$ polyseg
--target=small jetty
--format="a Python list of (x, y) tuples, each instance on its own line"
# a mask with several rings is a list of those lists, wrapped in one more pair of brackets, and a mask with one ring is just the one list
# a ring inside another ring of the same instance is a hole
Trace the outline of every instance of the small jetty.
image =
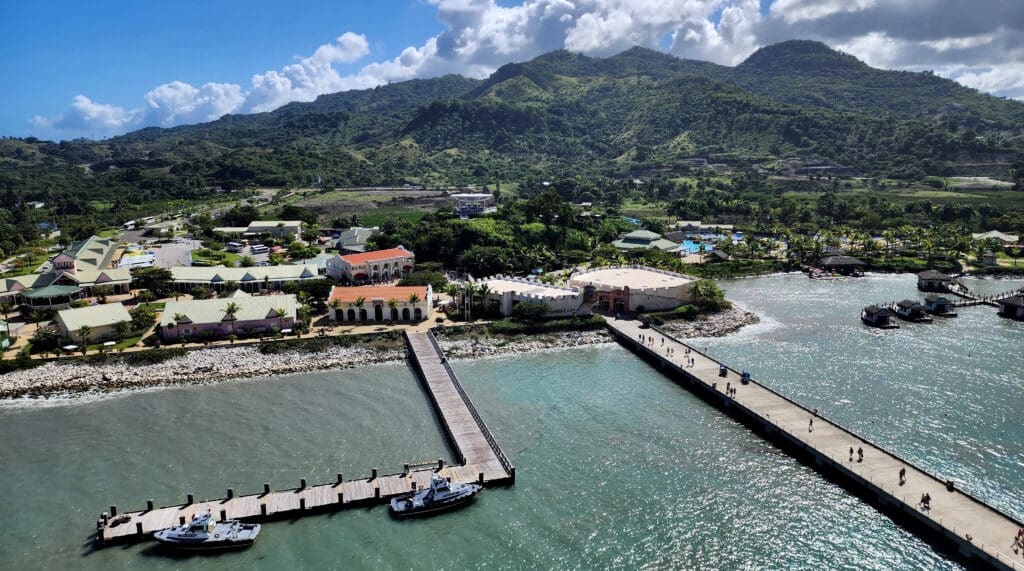
[(432, 333), (406, 332), (406, 341), (410, 361), (431, 401), (453, 451), (460, 461), (459, 465), (448, 465), (442, 460), (428, 464), (406, 464), (400, 474), (379, 475), (375, 468), (368, 478), (347, 480), (339, 472), (334, 482), (310, 485), (302, 478), (294, 488), (271, 490), (270, 483), (264, 483), (261, 492), (238, 496), (230, 487), (223, 498), (196, 501), (192, 493), (183, 504), (155, 508), (153, 500), (147, 500), (145, 509), (119, 514), (115, 504), (96, 523), (96, 544), (104, 545), (150, 539), (155, 531), (178, 525), (209, 512), (219, 520), (265, 521), (386, 503), (392, 498), (429, 486), (435, 473), (457, 483), (476, 483), (484, 486), (511, 485), (515, 480), (515, 469), (490, 432), (445, 357)]
[[(619, 342), (662, 370), (669, 377), (824, 474), (833, 478), (910, 529), (952, 549), (970, 562), (1006, 570), (1024, 570), (1024, 556), (1011, 550), (1014, 538), (1024, 523), (964, 491), (953, 481), (935, 475), (827, 418), (816, 410), (811, 410), (759, 383), (748, 375), (731, 368), (655, 327), (646, 328), (637, 320), (608, 320), (608, 327)], [(693, 366), (687, 366), (687, 358), (693, 358)]]

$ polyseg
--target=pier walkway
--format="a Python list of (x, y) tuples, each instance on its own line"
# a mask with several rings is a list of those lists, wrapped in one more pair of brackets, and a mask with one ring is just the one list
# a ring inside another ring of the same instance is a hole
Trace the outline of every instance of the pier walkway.
[(416, 370), (459, 461), (459, 465), (449, 466), (440, 460), (435, 464), (405, 465), (402, 473), (379, 476), (376, 469), (365, 479), (345, 480), (339, 472), (334, 483), (310, 485), (302, 478), (298, 487), (272, 491), (269, 483), (264, 483), (262, 493), (236, 496), (230, 487), (222, 499), (195, 501), (191, 493), (184, 504), (155, 508), (152, 500), (147, 501), (147, 509), (118, 515), (117, 506), (110, 506), (109, 517), (97, 520), (97, 541), (100, 545), (149, 539), (154, 531), (183, 524), (194, 516), (210, 512), (221, 520), (232, 519), (255, 521), (299, 517), (310, 514), (388, 502), (392, 498), (429, 485), (432, 474), (439, 473), (455, 482), (506, 485), (515, 483), (515, 469), (497, 443), (462, 387), (430, 331), (405, 333), (410, 361)]
[[(1024, 524), (959, 489), (947, 490), (947, 482), (937, 477), (755, 381), (742, 385), (740, 372), (727, 367), (727, 378), (719, 377), (721, 363), (656, 328), (643, 328), (638, 320), (608, 320), (608, 327), (621, 343), (669, 373), (676, 379), (726, 412), (809, 459), (820, 471), (838, 473), (852, 487), (873, 503), (891, 512), (898, 512), (932, 535), (952, 542), (961, 554), (1001, 569), (1024, 570), (1024, 554), (1013, 552), (1012, 545), (1017, 532)], [(919, 502), (924, 494), (931, 495), (930, 509), (923, 508)], [(900, 469), (906, 469), (905, 483), (900, 484)], [(687, 357), (694, 358), (694, 366), (687, 366)], [(732, 396), (727, 394), (727, 387), (736, 391)], [(856, 450), (864, 450), (860, 460)]]
[(998, 307), (998, 301), (1021, 294), (1024, 290), (1024, 288), (1015, 289), (997, 294), (984, 296), (975, 294), (963, 285), (954, 282), (948, 289), (949, 293), (962, 298), (964, 300), (952, 303), (954, 307), (964, 307), (984, 304), (989, 306)]

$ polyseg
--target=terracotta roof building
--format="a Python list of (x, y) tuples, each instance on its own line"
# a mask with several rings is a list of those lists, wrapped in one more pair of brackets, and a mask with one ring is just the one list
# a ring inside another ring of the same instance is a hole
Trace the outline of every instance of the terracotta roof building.
[(386, 281), (399, 278), (413, 271), (415, 264), (415, 257), (413, 253), (401, 246), (396, 248), (344, 255), (335, 255), (327, 261), (327, 275), (335, 279), (346, 283), (350, 282), (361, 283), (367, 282)]
[(328, 300), (330, 319), (334, 321), (357, 323), (361, 322), (406, 321), (419, 321), (430, 318), (433, 302), (433, 294), (431, 286), (366, 286), (356, 287), (334, 286)]

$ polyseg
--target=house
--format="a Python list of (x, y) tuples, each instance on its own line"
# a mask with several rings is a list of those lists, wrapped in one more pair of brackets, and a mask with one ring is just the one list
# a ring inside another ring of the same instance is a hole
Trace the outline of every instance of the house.
[(693, 233), (695, 232), (699, 232), (702, 226), (700, 220), (678, 220), (670, 227), (677, 231)]
[(413, 253), (401, 246), (394, 248), (361, 253), (342, 255), (335, 255), (327, 261), (327, 275), (336, 280), (346, 283), (352, 282), (359, 283), (370, 281), (386, 281), (399, 278), (413, 271), (415, 264), (415, 257)]
[(871, 305), (864, 308), (861, 317), (863, 322), (872, 326), (886, 329), (899, 328), (899, 326), (894, 320), (895, 314), (889, 307), (882, 307), (875, 305)]
[(145, 227), (145, 234), (153, 236), (173, 236), (173, 234), (181, 229), (182, 225), (182, 221), (177, 219), (151, 224)]
[(74, 242), (65, 250), (52, 259), (52, 273), (74, 274), (80, 271), (107, 269), (117, 249), (117, 241), (110, 239), (100, 238), (96, 236), (91, 236), (84, 240)]
[(677, 250), (678, 244), (669, 240), (664, 239), (661, 235), (647, 230), (637, 230), (623, 235), (620, 239), (613, 241), (612, 245), (622, 250), (639, 249), (656, 248), (667, 251)]
[(330, 320), (348, 323), (358, 323), (392, 321), (419, 321), (430, 318), (433, 305), (433, 292), (431, 286), (364, 286), (356, 287), (334, 286), (328, 299)]
[(71, 302), (95, 294), (98, 287), (103, 286), (110, 288), (110, 294), (126, 294), (130, 292), (131, 275), (129, 269), (106, 269), (102, 270), (80, 270), (75, 273), (61, 272), (57, 273), (51, 272), (40, 274), (32, 274), (7, 278), (0, 278), (0, 299), (20, 300), (31, 307), (41, 309), (56, 309), (68, 307)]
[(1014, 243), (1018, 242), (1020, 237), (1017, 235), (1006, 234), (995, 230), (982, 233), (972, 233), (972, 239), (976, 241), (980, 241), (988, 239), (997, 239), (1005, 243)]
[(371, 237), (379, 235), (380, 232), (379, 227), (353, 227), (339, 233), (337, 239), (337, 251), (345, 253), (358, 253), (365, 252), (368, 241)]
[(851, 256), (841, 255), (834, 255), (823, 258), (820, 264), (822, 269), (844, 275), (856, 275), (861, 274), (866, 266), (865, 262)]
[(76, 343), (85, 344), (81, 331), (83, 327), (89, 327), (88, 343), (93, 343), (116, 339), (118, 335), (118, 324), (124, 322), (131, 323), (132, 319), (130, 314), (121, 303), (110, 303), (78, 308), (63, 309), (57, 312), (55, 320), (62, 337)]
[(1024, 320), (1024, 295), (1017, 295), (998, 301), (999, 309), (998, 316), (1019, 320)]
[(927, 315), (924, 305), (914, 300), (905, 299), (897, 303), (896, 308), (896, 316), (907, 321), (918, 322), (931, 322), (932, 318)]
[(998, 257), (996, 253), (990, 250), (986, 250), (980, 255), (979, 261), (980, 265), (985, 266), (994, 266), (998, 265)]
[(929, 292), (943, 292), (948, 291), (953, 278), (950, 276), (934, 270), (926, 270), (918, 274), (917, 286), (920, 291)]
[[(298, 303), (295, 295), (280, 295), (252, 296), (239, 289), (226, 298), (216, 299), (167, 302), (160, 320), (160, 335), (164, 341), (205, 337), (222, 338), (232, 335), (244, 336), (286, 331), (293, 328), (296, 324)], [(237, 307), (233, 313), (226, 311), (233, 305)]]
[(169, 268), (172, 276), (172, 284), (177, 291), (188, 291), (198, 286), (208, 287), (219, 291), (230, 285), (251, 293), (267, 289), (280, 289), (285, 283), (318, 279), (323, 279), (315, 265), (281, 265), (277, 266), (249, 267), (199, 266), (183, 267), (179, 266)]
[(290, 262), (293, 265), (302, 265), (315, 266), (317, 269), (319, 275), (326, 275), (327, 269), (327, 262), (335, 256), (325, 253), (320, 253), (314, 257)]
[(547, 317), (563, 317), (577, 315), (587, 315), (591, 313), (590, 308), (583, 304), (583, 295), (581, 287), (563, 287), (545, 284), (534, 278), (521, 278), (501, 276), (493, 276), (475, 282), (475, 287), (480, 288), (486, 286), (483, 295), (485, 302), (504, 316), (512, 315), (514, 307), (521, 303), (534, 303), (547, 305)]
[(486, 193), (459, 193), (448, 196), (452, 199), (454, 209), (456, 214), (463, 218), (496, 212), (497, 211), (495, 199), (493, 195)]
[(256, 238), (262, 235), (266, 234), (275, 238), (283, 239), (291, 241), (297, 240), (301, 237), (302, 222), (295, 220), (283, 221), (274, 220), (270, 221), (253, 221), (246, 227), (217, 227), (212, 230), (219, 234), (227, 236), (234, 236), (250, 238)]
[(729, 254), (728, 254), (722, 250), (716, 248), (706, 255), (704, 262), (707, 263), (718, 263), (728, 261), (730, 258)]
[(946, 297), (935, 294), (931, 294), (925, 297), (925, 310), (932, 315), (937, 315), (943, 317), (956, 317), (957, 315), (952, 301)]

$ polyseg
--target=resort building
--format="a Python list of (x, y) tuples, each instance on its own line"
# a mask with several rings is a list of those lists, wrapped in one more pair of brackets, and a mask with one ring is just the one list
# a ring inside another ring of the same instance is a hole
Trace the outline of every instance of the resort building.
[(109, 268), (112, 259), (117, 249), (117, 241), (92, 236), (84, 240), (74, 242), (66, 250), (52, 259), (52, 273), (60, 273), (75, 274), (80, 271), (99, 270)]
[(584, 302), (591, 308), (614, 312), (637, 311), (641, 308), (646, 311), (668, 310), (693, 301), (693, 279), (676, 273), (647, 267), (646, 266), (618, 266), (588, 269), (572, 274), (568, 282), (568, 286), (581, 288), (584, 294)]
[(998, 314), (1003, 317), (1020, 320), (1024, 320), (1024, 295), (1017, 295), (998, 301), (999, 309)]
[(283, 265), (279, 266), (248, 267), (250, 268), (217, 266), (207, 267), (171, 267), (172, 283), (177, 291), (188, 291), (197, 286), (203, 286), (220, 291), (229, 285), (231, 289), (239, 288), (246, 292), (253, 293), (268, 289), (280, 289), (285, 283), (319, 279), (324, 279), (314, 265)]
[[(239, 289), (226, 298), (218, 299), (167, 302), (160, 320), (160, 335), (164, 340), (185, 339), (201, 337), (223, 338), (230, 335), (243, 336), (264, 334), (274, 332), (288, 332), (296, 324), (298, 303), (295, 295), (282, 295), (252, 296)], [(233, 305), (235, 310), (232, 314), (228, 312)]]
[(339, 233), (337, 238), (336, 247), (339, 252), (348, 253), (358, 253), (365, 252), (370, 238), (380, 233), (379, 227), (353, 227)]
[(729, 254), (722, 250), (715, 248), (705, 256), (704, 261), (706, 263), (716, 263), (725, 262), (730, 260)]
[(256, 238), (264, 234), (276, 238), (288, 240), (298, 240), (301, 235), (301, 230), (302, 222), (297, 220), (283, 221), (272, 220), (274, 221), (253, 221), (246, 227), (216, 227), (212, 231), (225, 236), (231, 236), (247, 238)]
[(86, 343), (81, 333), (82, 327), (88, 327), (88, 343), (93, 343), (116, 339), (118, 335), (118, 324), (124, 322), (131, 323), (132, 319), (130, 314), (121, 303), (110, 303), (78, 308), (63, 309), (57, 312), (55, 321), (63, 338), (78, 343)]
[(1005, 243), (1014, 243), (1018, 242), (1020, 237), (1017, 235), (1006, 234), (996, 230), (994, 230), (981, 233), (972, 233), (971, 237), (973, 240), (978, 241), (989, 239), (997, 239)]
[(430, 318), (433, 305), (433, 292), (431, 286), (370, 286), (350, 287), (334, 286), (328, 299), (330, 320), (348, 323), (419, 321)]
[(894, 322), (895, 313), (890, 307), (881, 307), (877, 305), (869, 305), (863, 311), (862, 316), (862, 320), (869, 325), (884, 328), (898, 328), (899, 326)]
[(851, 275), (861, 273), (866, 266), (865, 262), (851, 256), (841, 255), (834, 255), (823, 258), (820, 264), (822, 269), (826, 271), (833, 272), (845, 275)]
[(982, 253), (979, 259), (980, 265), (985, 266), (994, 266), (998, 265), (998, 256), (994, 251), (987, 250)]
[(934, 270), (927, 270), (919, 273), (918, 276), (917, 286), (920, 291), (931, 292), (943, 292), (948, 291), (953, 278), (950, 276)]
[(145, 227), (145, 234), (152, 236), (171, 236), (182, 228), (182, 221), (179, 219), (165, 221), (151, 224)]
[(129, 269), (106, 269), (102, 270), (79, 270), (75, 273), (55, 272), (0, 278), (0, 299), (7, 299), (24, 303), (34, 308), (43, 309), (53, 309), (66, 308), (73, 301), (94, 295), (97, 287), (102, 286), (110, 287), (110, 294), (126, 294), (130, 292), (131, 275)]
[(671, 225), (670, 228), (675, 231), (679, 231), (691, 233), (698, 233), (702, 234), (709, 233), (731, 233), (734, 229), (734, 225), (730, 224), (719, 224), (703, 223), (698, 220), (679, 220)]
[(326, 275), (328, 261), (335, 256), (331, 254), (321, 253), (313, 257), (301, 260), (293, 261), (290, 263), (293, 265), (300, 265), (315, 266), (319, 275)]
[(954, 304), (950, 299), (933, 293), (926, 296), (924, 304), (927, 313), (944, 317), (953, 317), (957, 316)]
[(327, 261), (327, 275), (336, 280), (347, 283), (351, 282), (360, 283), (371, 281), (386, 281), (399, 278), (411, 272), (415, 265), (415, 257), (413, 253), (401, 246), (391, 249), (344, 255), (335, 255)]
[(547, 316), (560, 317), (591, 314), (590, 308), (583, 303), (582, 289), (578, 287), (561, 287), (544, 284), (532, 278), (519, 278), (500, 276), (495, 276), (478, 280), (473, 284), (477, 289), (485, 285), (484, 304), (496, 309), (504, 316), (512, 315), (514, 307), (521, 303), (529, 303), (546, 304), (548, 308)]
[(678, 244), (669, 240), (665, 239), (659, 234), (646, 230), (637, 230), (624, 235), (619, 239), (612, 242), (614, 247), (625, 250), (636, 249), (656, 248), (667, 251), (672, 251), (678, 249)]
[(463, 218), (497, 212), (495, 196), (487, 193), (460, 193), (449, 195), (453, 202), (453, 206), (456, 214)]

